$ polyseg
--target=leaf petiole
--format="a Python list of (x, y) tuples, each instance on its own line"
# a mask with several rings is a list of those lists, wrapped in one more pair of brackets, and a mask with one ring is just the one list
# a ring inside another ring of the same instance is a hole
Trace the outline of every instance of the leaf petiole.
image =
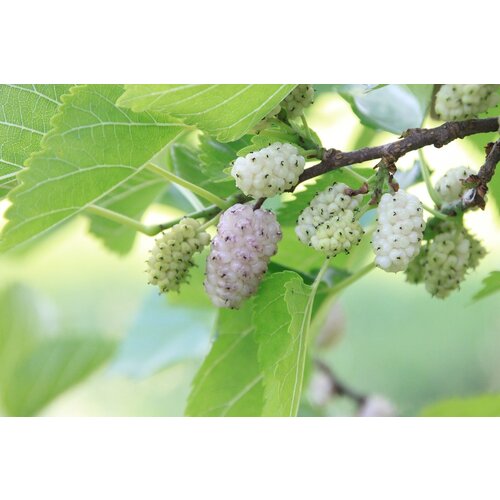
[(149, 163), (145, 166), (148, 170), (162, 177), (171, 182), (188, 189), (192, 192), (196, 194), (217, 206), (221, 209), (227, 208), (228, 206), (226, 201), (207, 190), (186, 180), (163, 168), (153, 163)]
[(422, 173), (426, 186), (428, 192), (432, 200), (436, 205), (436, 206), (440, 207), (442, 203), (441, 197), (434, 187), (430, 179), (430, 170), (427, 162), (423, 154), (422, 149), (419, 149), (418, 152), (421, 168)]

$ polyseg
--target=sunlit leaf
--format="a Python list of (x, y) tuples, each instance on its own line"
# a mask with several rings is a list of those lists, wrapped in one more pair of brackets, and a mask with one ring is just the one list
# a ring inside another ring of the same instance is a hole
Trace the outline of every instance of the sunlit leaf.
[(24, 163), (31, 154), (39, 149), (42, 137), (49, 131), (51, 119), (57, 111), (61, 96), (69, 92), (70, 85), (13, 85), (0, 85), (0, 198), (6, 196), (9, 191), (17, 185), (17, 175), (24, 167)]
[(223, 142), (234, 141), (247, 133), (264, 117), (292, 91), (295, 85), (255, 84), (229, 84), (219, 85), (215, 84), (175, 85), (158, 84), (150, 85), (134, 85), (126, 85), (126, 91), (118, 101), (118, 105), (137, 111), (151, 111), (169, 114), (178, 118), (187, 124), (196, 126)]
[(148, 113), (137, 114), (130, 111), (117, 108), (114, 103), (123, 90), (120, 85), (89, 85), (73, 88), (70, 95), (63, 98), (63, 103), (53, 121), (54, 128), (42, 141), (42, 151), (33, 155), (27, 162), (28, 167), (20, 175), (23, 184), (11, 194), (12, 205), (7, 211), (6, 216), (9, 221), (4, 230), (0, 248), (7, 249), (31, 240), (40, 234), (81, 212), (88, 206), (123, 195), (122, 187), (141, 174), (150, 160), (181, 132), (182, 127), (170, 120)]

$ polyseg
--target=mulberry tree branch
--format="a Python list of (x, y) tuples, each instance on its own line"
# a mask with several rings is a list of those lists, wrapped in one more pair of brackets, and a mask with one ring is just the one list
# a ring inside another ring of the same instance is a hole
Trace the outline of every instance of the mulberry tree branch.
[[(447, 122), (437, 127), (430, 129), (410, 129), (403, 133), (399, 140), (380, 146), (363, 148), (350, 152), (343, 152), (332, 148), (325, 151), (321, 162), (305, 170), (299, 178), (299, 183), (339, 168), (377, 159), (383, 159), (394, 162), (409, 152), (431, 145), (439, 148), (457, 139), (462, 139), (468, 136), (482, 133), (495, 132), (499, 130), (499, 117)], [(488, 167), (487, 172), (492, 172), (491, 167)]]

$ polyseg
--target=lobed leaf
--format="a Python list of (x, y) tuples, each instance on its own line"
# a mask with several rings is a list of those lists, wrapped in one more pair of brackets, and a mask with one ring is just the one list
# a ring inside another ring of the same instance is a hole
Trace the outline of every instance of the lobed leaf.
[[(89, 85), (72, 88), (71, 94), (63, 98), (63, 103), (53, 120), (54, 128), (42, 141), (42, 150), (31, 157), (27, 163), (28, 167), (18, 176), (22, 183), (11, 195), (12, 206), (5, 212), (8, 222), (4, 229), (0, 248), (5, 250), (29, 241), (84, 210), (91, 204), (112, 204), (127, 198), (127, 204), (137, 210), (150, 201), (144, 199), (144, 191), (135, 188), (147, 179), (140, 177), (149, 161), (182, 131), (183, 127), (171, 120), (149, 113), (137, 114), (131, 111), (117, 108), (114, 103), (123, 90), (120, 85)], [(131, 199), (139, 192), (140, 200), (132, 203)]]
[(8, 194), (17, 184), (17, 175), (24, 167), (24, 163), (31, 154), (39, 149), (42, 138), (50, 130), (50, 123), (60, 104), (62, 95), (69, 92), (71, 85), (11, 85), (5, 84), (0, 86), (0, 199)]

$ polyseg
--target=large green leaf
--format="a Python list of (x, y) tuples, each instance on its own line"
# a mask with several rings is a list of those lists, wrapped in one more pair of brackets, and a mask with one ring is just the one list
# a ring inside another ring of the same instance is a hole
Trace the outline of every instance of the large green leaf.
[(453, 399), (439, 402), (422, 409), (421, 416), (427, 417), (500, 417), (500, 395), (496, 394), (486, 394), (484, 395), (461, 399)]
[(169, 114), (179, 118), (187, 124), (196, 126), (223, 142), (233, 141), (241, 137), (248, 132), (264, 117), (292, 91), (295, 85), (261, 84), (239, 84), (209, 85), (204, 84), (186, 85), (168, 85), (164, 84), (144, 85), (131, 84), (126, 86), (126, 91), (118, 101), (118, 105), (138, 111), (151, 111)]
[(0, 293), (0, 391), (8, 385), (11, 379), (14, 366), (21, 358), (35, 346), (39, 334), (50, 328), (44, 320), (47, 316), (43, 314), (43, 304), (38, 296), (30, 289), (23, 285), (13, 284)]
[(4, 230), (0, 248), (7, 249), (28, 241), (82, 211), (89, 205), (101, 202), (106, 198), (121, 194), (120, 188), (143, 172), (151, 159), (181, 132), (182, 127), (168, 119), (149, 113), (136, 114), (131, 111), (117, 108), (114, 103), (123, 90), (120, 85), (89, 85), (73, 88), (70, 95), (63, 98), (63, 104), (53, 120), (54, 128), (42, 141), (42, 151), (33, 155), (27, 162), (28, 167), (19, 175), (22, 185), (11, 194), (13, 204), (5, 214), (9, 221)]
[(17, 183), (16, 175), (24, 168), (24, 163), (31, 153), (38, 150), (42, 138), (50, 128), (50, 121), (59, 106), (61, 96), (69, 91), (71, 85), (0, 85), (0, 198), (6, 195)]
[(259, 362), (264, 373), (264, 386), (265, 402), (263, 416), (296, 416), (301, 398), (308, 347), (309, 312), (312, 307), (311, 287), (307, 286), (296, 273), (287, 271), (273, 274), (262, 283), (254, 303), (254, 314), (255, 338), (259, 345), (258, 354)]
[(478, 300), (488, 296), (494, 293), (500, 292), (500, 271), (492, 271), (483, 281), (483, 285), (480, 291), (475, 294), (473, 298), (474, 300)]
[(178, 362), (200, 358), (208, 352), (210, 334), (215, 316), (213, 308), (196, 307), (176, 304), (154, 291), (149, 294), (132, 327), (121, 344), (114, 360), (112, 367), (113, 372), (133, 377), (144, 377), (149, 376)]
[(263, 408), (263, 387), (262, 383), (263, 375), (260, 369), (257, 357), (257, 345), (252, 335), (254, 328), (252, 324), (253, 301), (249, 299), (240, 310), (220, 310), (217, 326), (217, 337), (208, 355), (197, 374), (194, 380), (186, 411), (188, 416), (260, 416)]
[(397, 134), (401, 133), (410, 128), (421, 127), (431, 101), (433, 85), (396, 85), (392, 84), (375, 89), (370, 92), (360, 91), (359, 86), (346, 86), (338, 89), (340, 93), (350, 104), (354, 112), (360, 119), (363, 124)]
[(95, 337), (60, 337), (47, 340), (39, 344), (24, 358), (18, 363), (9, 384), (5, 388), (3, 396), (5, 408), (9, 415), (16, 416), (31, 416), (35, 415), (62, 393), (85, 379), (108, 359), (113, 352), (114, 346), (111, 342)]

